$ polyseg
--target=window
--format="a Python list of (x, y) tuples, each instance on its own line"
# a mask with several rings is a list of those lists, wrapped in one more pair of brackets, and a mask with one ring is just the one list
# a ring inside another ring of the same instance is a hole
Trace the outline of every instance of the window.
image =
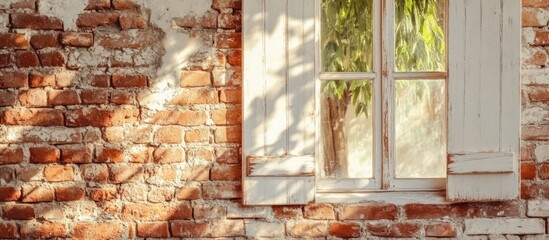
[[(291, 205), (331, 201), (369, 201), (376, 193), (347, 193), (323, 192), (324, 189), (337, 189), (341, 179), (331, 181), (332, 186), (325, 186), (327, 178), (323, 177), (316, 161), (322, 152), (321, 133), (315, 123), (321, 122), (320, 82), (350, 80), (349, 88), (370, 89), (372, 94), (362, 96), (372, 99), (360, 109), (361, 117), (368, 111), (372, 126), (372, 141), (387, 142), (389, 147), (383, 148), (379, 143), (372, 148), (383, 153), (372, 156), (384, 156), (379, 160), (385, 164), (381, 168), (373, 167), (371, 174), (358, 171), (367, 180), (357, 187), (376, 189), (407, 188), (408, 183), (398, 183), (399, 176), (411, 177), (407, 174), (374, 178), (388, 172), (383, 170), (387, 166), (397, 166), (399, 161), (398, 150), (398, 124), (389, 119), (399, 119), (399, 107), (407, 104), (398, 105), (399, 97), (414, 99), (418, 102), (425, 101), (426, 97), (419, 98), (414, 84), (427, 85), (424, 89), (441, 89), (433, 85), (445, 85), (446, 89), (435, 91), (447, 101), (434, 101), (433, 104), (447, 103), (442, 112), (447, 116), (446, 138), (441, 145), (447, 145), (447, 162), (445, 171), (443, 185), (431, 186), (432, 180), (411, 179), (414, 190), (445, 187), (447, 201), (487, 201), (517, 199), (519, 192), (520, 92), (520, 0), (448, 0), (447, 10), (446, 47), (447, 65), (442, 67), (401, 69), (392, 59), (396, 51), (391, 48), (394, 31), (393, 18), (380, 16), (395, 9), (395, 0), (372, 1), (372, 44), (373, 54), (362, 55), (364, 64), (352, 71), (335, 73), (320, 69), (320, 55), (317, 49), (321, 42), (319, 18), (321, 0), (243, 0), (243, 15), (243, 126), (242, 145), (243, 179), (243, 204), (248, 205)], [(378, 185), (387, 179), (396, 185), (387, 187)], [(398, 83), (409, 87), (398, 88)], [(405, 114), (409, 108), (403, 107)]]
[[(319, 173), (322, 178), (318, 185), (318, 191), (341, 191), (347, 189), (359, 190), (440, 189), (445, 188), (446, 161), (446, 0), (386, 0), (383, 10), (380, 1), (366, 0), (320, 0), (320, 41), (319, 82), (320, 126), (321, 140)], [(381, 144), (385, 138), (388, 144)]]

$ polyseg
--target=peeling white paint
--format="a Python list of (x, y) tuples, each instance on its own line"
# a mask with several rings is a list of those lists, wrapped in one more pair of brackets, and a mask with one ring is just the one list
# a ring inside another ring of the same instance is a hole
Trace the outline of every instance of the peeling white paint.
[(79, 14), (83, 12), (88, 3), (86, 0), (40, 0), (38, 6), (38, 12), (42, 14), (59, 18), (63, 21), (64, 31), (70, 30), (72, 31), (77, 30), (76, 24), (76, 20)]
[(522, 117), (521, 118), (522, 124), (531, 124), (540, 123), (544, 122), (548, 120), (547, 118), (549, 114), (549, 111), (541, 107), (535, 106), (533, 107), (529, 107), (525, 109), (522, 113)]

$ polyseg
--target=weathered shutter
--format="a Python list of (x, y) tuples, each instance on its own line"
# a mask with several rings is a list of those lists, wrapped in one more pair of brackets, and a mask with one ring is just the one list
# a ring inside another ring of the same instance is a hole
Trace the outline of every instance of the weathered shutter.
[(314, 0), (243, 0), (243, 46), (244, 52), (243, 91), (243, 202), (247, 205), (277, 205), (306, 204), (314, 200), (315, 185), (314, 180), (315, 127), (314, 98), (315, 92), (314, 83), (315, 37)]
[(448, 139), (448, 170), (447, 199), (451, 201), (484, 201), (517, 199), (519, 195), (519, 169), (520, 115), (520, 41), (521, 35), (520, 26), (521, 0), (449, 0), (449, 44), (448, 48), (449, 62), (449, 77), (448, 88), (449, 92)]

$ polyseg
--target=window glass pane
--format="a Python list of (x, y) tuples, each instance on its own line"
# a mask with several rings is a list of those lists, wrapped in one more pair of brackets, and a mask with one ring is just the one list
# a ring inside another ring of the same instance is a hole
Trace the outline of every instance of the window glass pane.
[(373, 116), (372, 111), (373, 103), (372, 99), (373, 91), (372, 81), (368, 80), (355, 80), (353, 81), (326, 81), (322, 83), (321, 116), (322, 144), (322, 156), (323, 162), (322, 173), (322, 177), (341, 178), (373, 178)]
[(395, 172), (397, 178), (442, 178), (446, 176), (446, 123), (445, 80), (396, 80), (395, 102), (396, 160)]
[(446, 11), (445, 0), (395, 0), (395, 70), (401, 72), (426, 71), (445, 71), (445, 16)]
[(373, 31), (372, 0), (322, 0), (321, 10), (322, 14), (321, 33), (321, 45), (322, 61), (321, 66), (323, 72), (371, 72), (373, 67)]

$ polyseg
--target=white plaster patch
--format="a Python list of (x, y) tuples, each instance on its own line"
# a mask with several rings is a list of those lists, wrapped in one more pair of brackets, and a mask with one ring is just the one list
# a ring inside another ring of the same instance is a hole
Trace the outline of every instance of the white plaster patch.
[(532, 200), (528, 201), (528, 216), (533, 217), (549, 217), (549, 200)]
[(10, 9), (11, 4), (17, 1), (18, 0), (4, 0), (0, 1), (0, 10), (5, 10)]
[(548, 68), (545, 68), (541, 69), (522, 69), (521, 72), (521, 83), (524, 84), (549, 84), (549, 70)]
[(2, 31), (3, 32), (8, 30), (8, 26), (7, 28), (9, 21), (9, 14), (0, 14), (0, 31)]
[(549, 160), (549, 145), (537, 145), (535, 151), (535, 155), (537, 162), (543, 162)]
[(87, 6), (87, 0), (41, 0), (38, 5), (38, 12), (45, 15), (56, 17), (60, 18), (63, 22), (64, 30), (77, 30), (76, 24), (76, 20), (79, 14), (83, 12), (85, 7)]
[(530, 124), (541, 123), (545, 121), (547, 121), (547, 116), (549, 115), (549, 111), (545, 110), (544, 108), (535, 106), (536, 107), (529, 107), (525, 109), (522, 113), (521, 120), (522, 124)]
[(249, 221), (245, 221), (245, 227), (246, 235), (250, 237), (263, 237), (268, 238), (283, 237), (285, 228), (283, 223), (274, 223), (267, 222), (253, 221), (247, 220)]

